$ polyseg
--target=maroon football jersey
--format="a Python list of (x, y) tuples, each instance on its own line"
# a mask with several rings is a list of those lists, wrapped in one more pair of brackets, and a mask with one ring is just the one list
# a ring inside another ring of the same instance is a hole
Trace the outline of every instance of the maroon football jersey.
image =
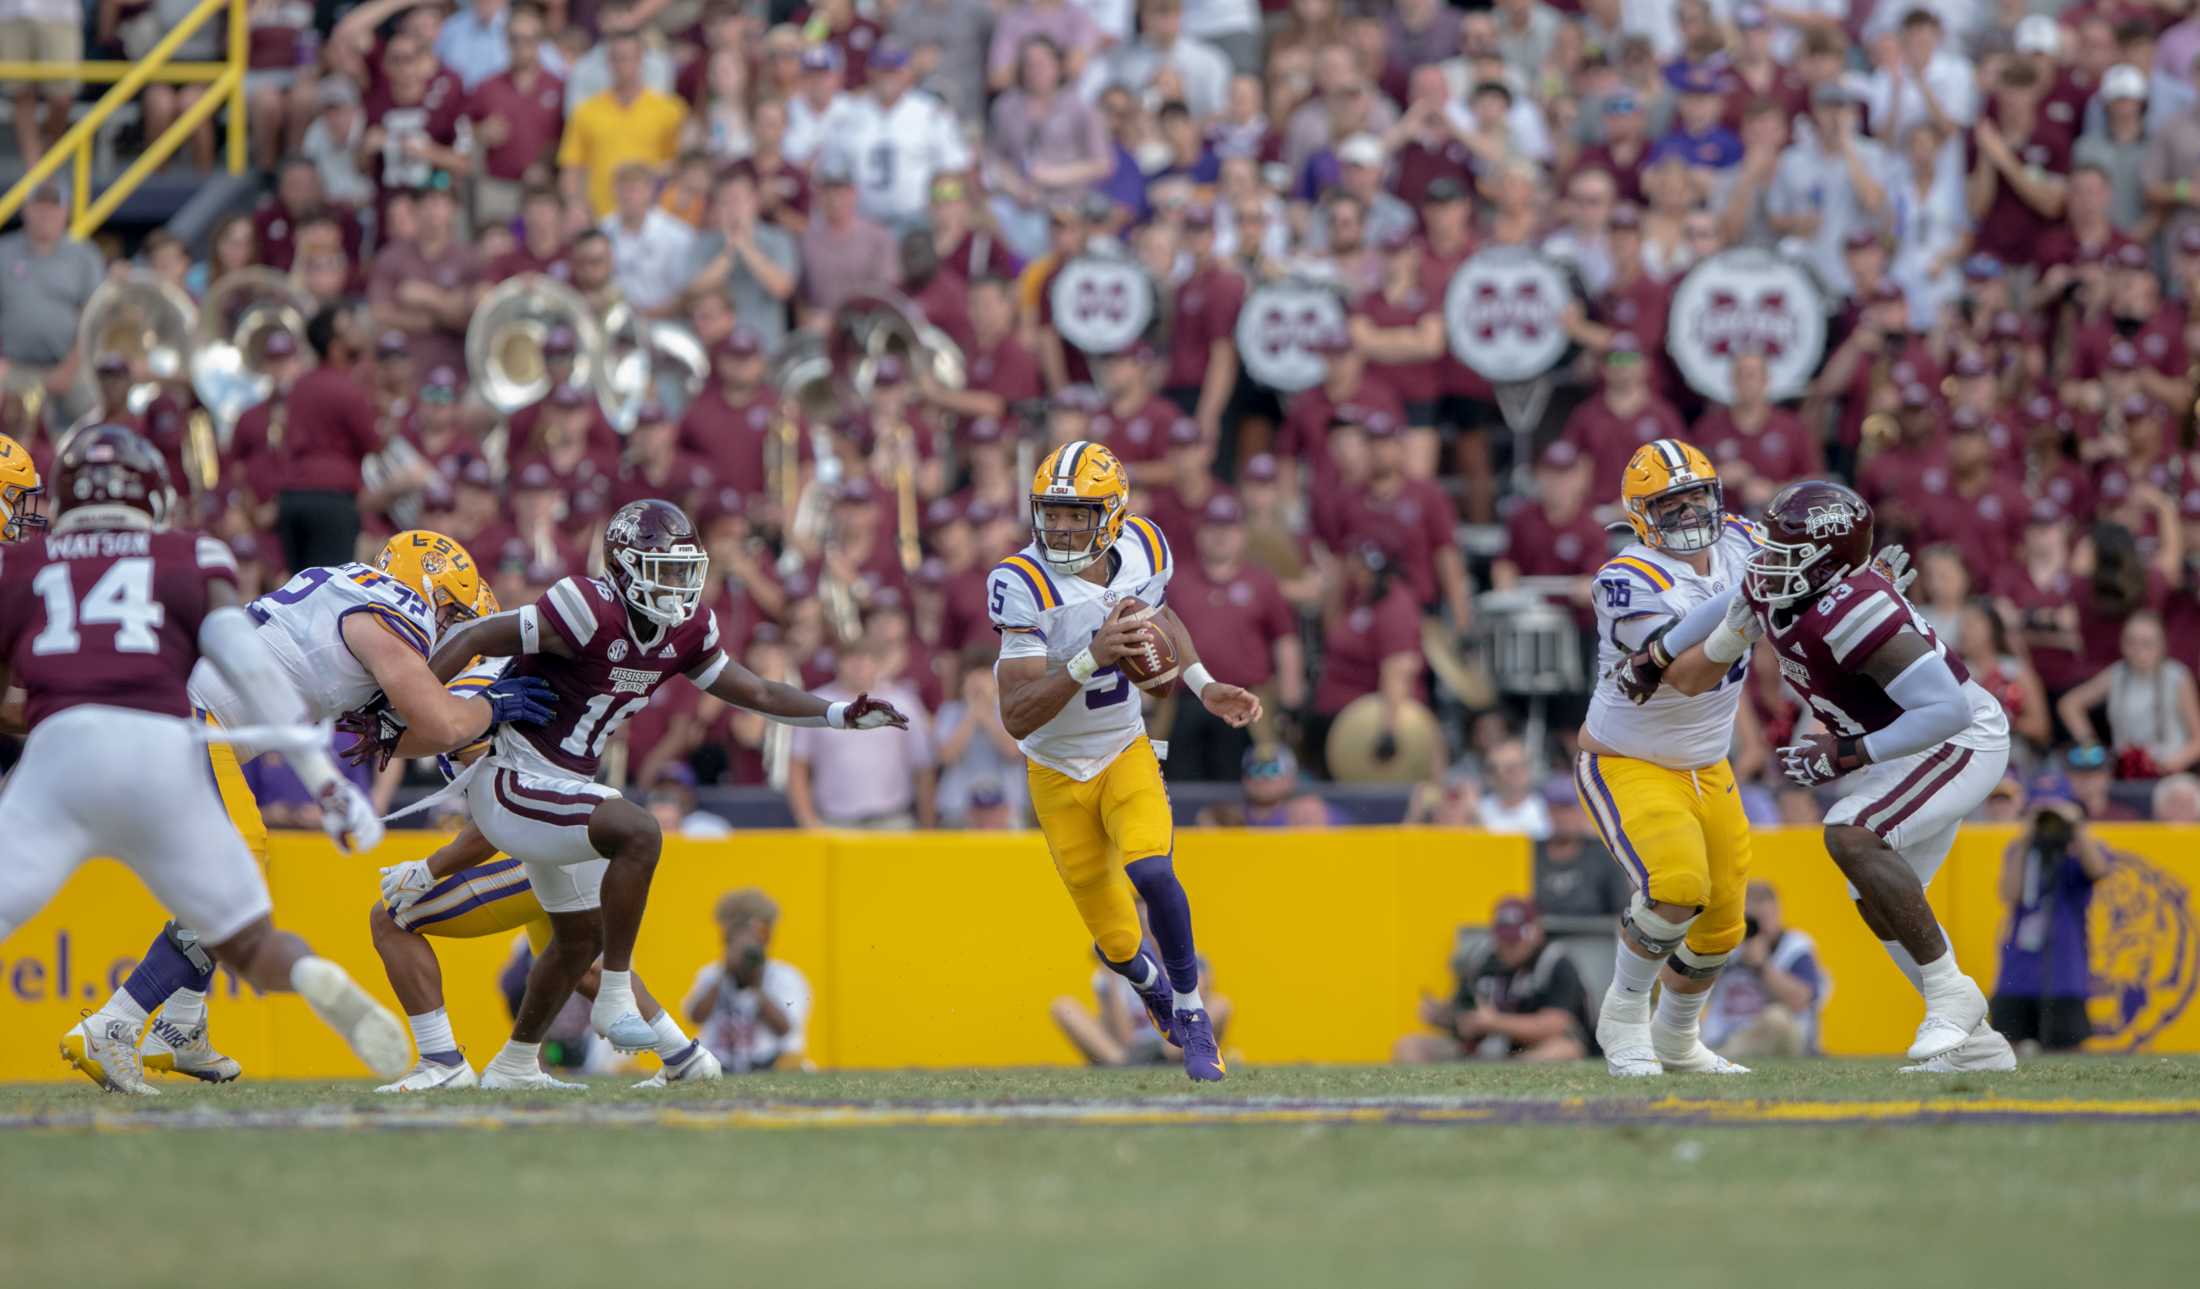
[(1884, 577), (1868, 568), (1831, 585), (1784, 625), (1761, 603), (1756, 608), (1780, 661), (1782, 675), (1826, 727), (1842, 737), (1860, 737), (1891, 725), (1904, 711), (1862, 667), (1877, 649), (1906, 627), (1918, 632), (1940, 654), (1960, 685), (1971, 679), (1962, 661), (1942, 644), (1930, 625)]
[(0, 656), (8, 660), (11, 682), (27, 692), (26, 720), (30, 727), (66, 708), (93, 703), (185, 718), (193, 714), (186, 683), (199, 656), (197, 637), (208, 610), (208, 586), (215, 581), (236, 585), (234, 559), (225, 543), (187, 530), (83, 530), (35, 537), (0, 552)]
[(576, 655), (572, 659), (540, 651), (517, 658), (508, 674), (539, 676), (551, 686), (556, 696), (556, 715), (543, 724), (513, 727), (540, 756), (581, 778), (593, 777), (604, 748), (626, 720), (649, 704), (650, 696), (676, 673), (704, 685), (715, 678), (724, 661), (715, 613), (704, 607), (646, 650), (634, 633), (626, 605), (607, 579), (568, 577), (552, 585), (532, 606), (541, 629), (555, 632)]

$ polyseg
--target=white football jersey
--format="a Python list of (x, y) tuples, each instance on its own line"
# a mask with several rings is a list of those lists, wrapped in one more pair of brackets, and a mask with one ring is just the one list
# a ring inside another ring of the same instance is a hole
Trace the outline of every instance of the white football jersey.
[[(1174, 567), (1168, 544), (1157, 524), (1134, 514), (1101, 562), (1113, 570), (1104, 586), (1075, 575), (1063, 576), (1051, 572), (1036, 540), (995, 567), (987, 582), (990, 620), (1002, 634), (1002, 658), (1041, 657), (1063, 665), (1087, 648), (1118, 602), (1133, 596), (1150, 606), (1161, 607)], [(1032, 762), (1082, 781), (1092, 779), (1145, 732), (1139, 690), (1112, 664), (1097, 671), (1081, 693), (1018, 745)]]
[[(259, 623), (259, 637), (308, 706), (308, 720), (323, 721), (367, 704), (379, 691), (379, 685), (342, 639), (342, 623), (355, 614), (365, 614), (426, 658), (433, 651), (437, 628), (436, 615), (424, 598), (408, 586), (362, 563), (304, 569), (280, 588), (252, 601), (246, 609)], [(226, 727), (249, 724), (251, 719), (220, 672), (203, 658), (193, 670), (189, 685), (192, 701)]]
[[(480, 697), (495, 681), (501, 678), (514, 660), (509, 657), (480, 658), (446, 685), (447, 691), (465, 698)], [(490, 749), (494, 741), (493, 735), (487, 735), (464, 747), (437, 756), (438, 768), (446, 782), (453, 780), (462, 769)]]
[(1740, 584), (1749, 553), (1762, 543), (1752, 524), (1729, 514), (1719, 540), (1710, 549), (1707, 571), (1701, 575), (1680, 559), (1638, 542), (1630, 544), (1598, 570), (1592, 592), (1599, 639), (1597, 678), (1588, 713), (1585, 732), (1619, 754), (1679, 770), (1701, 769), (1727, 757), (1750, 658), (1745, 654), (1714, 689), (1692, 697), (1664, 687), (1642, 705), (1633, 704), (1618, 688), (1614, 670), (1659, 628), (1680, 619), (1699, 604)]
[(885, 107), (871, 94), (851, 94), (836, 101), (821, 120), (818, 146), (820, 155), (840, 154), (852, 165), (860, 210), (868, 217), (894, 227), (922, 217), (928, 212), (931, 184), (936, 175), (970, 169), (974, 159), (962, 126), (952, 111), (926, 91), (912, 90)]

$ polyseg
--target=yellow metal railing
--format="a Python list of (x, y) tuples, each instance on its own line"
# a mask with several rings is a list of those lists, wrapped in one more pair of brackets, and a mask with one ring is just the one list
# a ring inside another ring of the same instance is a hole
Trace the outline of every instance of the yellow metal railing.
[[(0, 82), (115, 82), (111, 88), (0, 199), (0, 227), (12, 219), (35, 189), (73, 162), (72, 237), (86, 238), (108, 219), (116, 208), (218, 110), (227, 107), (227, 168), (231, 174), (243, 174), (247, 165), (245, 78), (247, 66), (247, 0), (204, 0), (140, 60), (51, 63), (0, 62)], [(98, 132), (149, 83), (208, 85), (207, 92), (156, 138), (149, 139), (142, 154), (95, 199), (91, 195), (93, 151)], [(216, 13), (228, 13), (227, 57), (220, 63), (170, 62), (176, 51)]]

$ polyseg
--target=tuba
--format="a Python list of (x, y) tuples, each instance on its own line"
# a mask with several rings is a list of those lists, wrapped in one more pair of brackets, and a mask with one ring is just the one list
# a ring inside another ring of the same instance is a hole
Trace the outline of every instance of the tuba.
[(598, 384), (604, 363), (604, 337), (594, 313), (577, 291), (547, 274), (523, 274), (502, 282), (483, 297), (471, 316), (464, 342), (469, 380), (486, 404), (504, 418), (541, 400), (551, 391), (543, 345), (550, 332), (560, 325), (571, 329), (578, 340), (574, 376), (584, 386)]
[(890, 355), (900, 360), (907, 371), (924, 376), (938, 387), (959, 390), (966, 384), (966, 361), (961, 349), (942, 329), (930, 323), (915, 304), (899, 294), (856, 298), (844, 304), (834, 320), (835, 355), (852, 361), (851, 382), (858, 399), (869, 401), (879, 360)]
[[(843, 466), (834, 454), (829, 428), (848, 410), (848, 400), (837, 375), (827, 341), (804, 331), (790, 335), (773, 360), (767, 379), (779, 395), (780, 410), (766, 451), (770, 493), (778, 502), (785, 543), (782, 561), (798, 566), (801, 560), (797, 542), (814, 549), (822, 537), (831, 502), (831, 490), (838, 482)], [(800, 465), (802, 424), (810, 426), (812, 457), (817, 466), (813, 478), (805, 488)]]
[(644, 402), (654, 398), (677, 418), (711, 378), (711, 364), (699, 336), (682, 322), (644, 317), (622, 301), (607, 310), (602, 321), (603, 361), (595, 382), (604, 415), (622, 434), (632, 430)]
[(306, 325), (318, 305), (288, 277), (269, 269), (253, 267), (228, 272), (208, 289), (198, 312), (195, 342), (189, 356), (190, 381), (199, 401), (212, 419), (212, 428), (225, 442), (243, 413), (272, 395), (273, 379), (264, 373), (267, 338), (279, 331), (290, 333), (299, 354), (310, 354)]
[[(86, 363), (106, 354), (119, 354), (130, 362), (133, 378), (126, 411), (140, 415), (159, 393), (161, 382), (183, 375), (200, 318), (199, 310), (184, 291), (148, 270), (136, 269), (105, 281), (94, 292), (80, 316), (76, 349)], [(126, 409), (103, 409), (110, 415), (120, 415)]]

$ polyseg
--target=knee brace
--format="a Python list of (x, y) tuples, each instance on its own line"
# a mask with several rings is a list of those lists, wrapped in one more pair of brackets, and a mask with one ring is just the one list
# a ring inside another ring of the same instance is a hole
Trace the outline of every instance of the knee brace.
[(1669, 955), (1682, 945), (1689, 929), (1701, 912), (1690, 915), (1686, 920), (1675, 922), (1664, 917), (1651, 908), (1642, 893), (1636, 892), (1621, 917), (1622, 925), (1642, 943), (1660, 955)]
[(1700, 953), (1683, 942), (1675, 951), (1667, 964), (1680, 975), (1692, 979), (1707, 979), (1716, 975), (1731, 956), (1732, 950), (1715, 953)]
[(194, 971), (202, 975), (209, 974), (214, 970), (214, 961), (202, 944), (197, 932), (175, 920), (171, 920), (163, 927), (162, 936), (187, 960)]

